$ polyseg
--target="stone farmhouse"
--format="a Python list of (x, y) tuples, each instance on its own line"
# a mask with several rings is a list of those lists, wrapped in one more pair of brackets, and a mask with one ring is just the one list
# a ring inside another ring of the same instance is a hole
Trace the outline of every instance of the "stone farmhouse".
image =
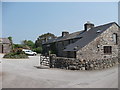
[(66, 32), (62, 32), (62, 36), (48, 40), (46, 40), (48, 41), (43, 43), (43, 52), (45, 53), (49, 53), (47, 52), (52, 51), (59, 57), (65, 57), (69, 58), (84, 59), (106, 59), (116, 57), (118, 57), (118, 42), (120, 35), (119, 37), (120, 28), (118, 24), (114, 22), (113, 22), (106, 24), (98, 26), (96, 26), (93, 24), (89, 22), (88, 22), (84, 24), (84, 30), (79, 31), (72, 33)]
[(11, 43), (9, 39), (5, 38), (0, 38), (0, 53), (9, 53), (11, 50)]

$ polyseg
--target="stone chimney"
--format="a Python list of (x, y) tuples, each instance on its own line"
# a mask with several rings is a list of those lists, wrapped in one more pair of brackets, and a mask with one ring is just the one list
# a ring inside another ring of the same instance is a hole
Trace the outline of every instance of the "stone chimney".
[(62, 37), (69, 35), (69, 32), (65, 31), (62, 32)]
[(95, 26), (93, 25), (95, 24), (93, 24), (88, 21), (86, 21), (88, 22), (84, 24), (84, 30), (87, 31)]

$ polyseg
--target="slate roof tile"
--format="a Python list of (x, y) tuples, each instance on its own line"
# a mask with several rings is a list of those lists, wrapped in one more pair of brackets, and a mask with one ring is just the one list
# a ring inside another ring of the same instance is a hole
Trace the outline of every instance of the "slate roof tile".
[[(93, 28), (88, 31), (87, 31), (77, 37), (81, 37), (79, 36), (83, 37), (74, 43), (70, 44), (67, 46), (66, 45), (66, 49), (63, 50), (66, 51), (76, 51), (80, 49), (89, 43), (97, 37), (106, 30), (112, 25), (116, 22), (111, 22), (113, 23), (110, 23), (98, 26)], [(78, 47), (77, 48), (77, 49), (74, 48)]]

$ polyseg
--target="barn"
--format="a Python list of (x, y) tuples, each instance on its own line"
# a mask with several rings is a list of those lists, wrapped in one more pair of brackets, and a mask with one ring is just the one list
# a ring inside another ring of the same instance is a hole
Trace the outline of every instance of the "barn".
[(11, 50), (11, 43), (9, 39), (7, 38), (0, 38), (0, 53), (9, 53)]
[(120, 28), (118, 24), (114, 22), (112, 22), (105, 24), (97, 26), (96, 26), (92, 23), (88, 22), (84, 24), (84, 30), (82, 30), (72, 33), (66, 32), (62, 32), (62, 36), (46, 41), (48, 42), (43, 43), (43, 50), (47, 52), (48, 51), (53, 50), (51, 51), (56, 50), (56, 52), (55, 54), (59, 57), (76, 58), (81, 60), (82, 59), (105, 59), (109, 58), (118, 57), (118, 50), (119, 34), (120, 31), (119, 30)]

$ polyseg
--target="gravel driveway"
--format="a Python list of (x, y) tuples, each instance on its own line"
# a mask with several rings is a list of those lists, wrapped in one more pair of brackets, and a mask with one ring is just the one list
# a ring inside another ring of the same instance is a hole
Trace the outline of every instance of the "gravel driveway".
[(111, 68), (103, 70), (95, 71), (77, 71), (58, 69), (38, 69), (33, 66), (39, 66), (39, 56), (30, 56), (29, 59), (14, 60), (8, 59), (2, 59), (3, 54), (0, 54), (0, 60), (2, 60), (2, 74), (3, 72), (2, 79), (2, 87), (5, 88), (117, 88), (118, 86), (118, 66), (115, 66)]

